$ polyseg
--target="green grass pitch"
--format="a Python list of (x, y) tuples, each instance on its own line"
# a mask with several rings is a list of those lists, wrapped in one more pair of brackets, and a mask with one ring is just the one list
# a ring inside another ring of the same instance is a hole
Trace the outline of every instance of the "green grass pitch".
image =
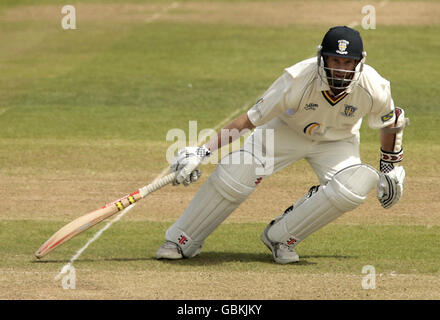
[[(96, 18), (83, 17), (78, 9), (77, 30), (62, 30), (61, 23), (63, 0), (2, 1), (0, 5), (0, 161), (1, 188), (4, 205), (0, 213), (0, 285), (2, 298), (38, 298), (42, 292), (49, 292), (42, 297), (56, 297), (61, 283), (49, 282), (69, 260), (101, 226), (88, 231), (56, 250), (41, 262), (36, 262), (32, 254), (50, 235), (67, 222), (148, 183), (166, 167), (165, 153), (170, 144), (165, 138), (170, 129), (179, 128), (188, 133), (188, 121), (197, 120), (199, 130), (214, 127), (238, 109), (252, 106), (260, 94), (289, 66), (313, 55), (329, 25), (321, 24), (278, 26), (273, 24), (207, 23), (194, 20), (171, 19), (194, 12), (182, 5), (163, 18), (148, 23), (134, 15), (132, 19), (120, 19), (111, 11), (96, 12)], [(407, 169), (407, 188), (401, 203), (389, 211), (382, 210), (374, 198), (365, 205), (375, 208), (369, 216), (343, 219), (322, 229), (298, 246), (301, 262), (294, 266), (280, 266), (273, 263), (269, 252), (258, 238), (268, 220), (256, 210), (246, 221), (232, 220), (220, 226), (206, 242), (201, 255), (195, 259), (172, 262), (158, 262), (153, 258), (164, 237), (164, 233), (200, 185), (176, 193), (176, 212), (161, 212), (160, 206), (150, 207), (148, 200), (107, 231), (74, 263), (80, 273), (77, 285), (79, 289), (68, 298), (128, 297), (107, 279), (105, 290), (93, 285), (92, 273), (100, 271), (133, 273), (131, 281), (136, 282), (136, 272), (183, 272), (247, 274), (251, 272), (275, 275), (322, 275), (327, 273), (358, 276), (360, 285), (362, 265), (374, 265), (379, 272), (438, 278), (440, 249), (436, 244), (440, 233), (437, 208), (440, 208), (436, 193), (440, 150), (438, 84), (440, 78), (439, 41), (440, 23), (413, 25), (381, 25), (379, 20), (377, 30), (360, 30), (368, 53), (367, 62), (390, 81), (395, 104), (404, 108), (411, 122), (404, 135), (405, 165)], [(365, 161), (378, 167), (378, 133), (363, 125), (361, 131), (362, 155)], [(89, 4), (106, 8), (123, 3), (134, 5), (157, 5), (144, 9), (145, 17), (173, 3), (169, 1), (113, 1), (72, 1), (79, 7)], [(309, 185), (296, 185), (294, 196), (279, 204), (271, 216), (276, 216)], [(46, 273), (44, 285), (36, 285), (29, 276), (15, 277), (17, 273)], [(174, 195), (170, 185), (153, 200), (157, 203)], [(276, 197), (284, 198), (287, 193), (272, 193), (268, 185), (267, 200), (276, 203)], [(396, 296), (410, 299), (421, 295), (402, 295), (406, 284), (402, 281)], [(395, 296), (380, 288), (368, 298)], [(202, 291), (193, 298), (218, 297)], [(146, 294), (135, 297), (163, 298), (159, 291), (156, 296)], [(365, 298), (364, 293), (357, 292), (347, 298)], [(426, 297), (440, 297), (439, 291), (433, 290)], [(27, 10), (36, 10), (36, 16), (26, 16)], [(232, 1), (214, 1), (218, 4), (232, 4)], [(285, 173), (296, 178), (292, 170)], [(8, 293), (2, 289), (17, 288)], [(195, 5), (206, 1), (191, 1)]]

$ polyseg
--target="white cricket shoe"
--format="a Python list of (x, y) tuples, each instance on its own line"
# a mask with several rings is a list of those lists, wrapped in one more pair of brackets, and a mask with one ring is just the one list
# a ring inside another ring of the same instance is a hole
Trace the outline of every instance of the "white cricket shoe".
[(165, 241), (157, 251), (156, 254), (156, 259), (170, 259), (172, 260), (183, 259), (183, 255), (181, 250), (179, 246), (176, 244), (170, 241)]
[(299, 257), (297, 253), (289, 246), (283, 243), (277, 242), (272, 242), (268, 237), (267, 233), (272, 223), (270, 223), (265, 229), (262, 234), (261, 237), (262, 242), (272, 251), (273, 257), (275, 261), (280, 264), (285, 264), (297, 262), (299, 261)]

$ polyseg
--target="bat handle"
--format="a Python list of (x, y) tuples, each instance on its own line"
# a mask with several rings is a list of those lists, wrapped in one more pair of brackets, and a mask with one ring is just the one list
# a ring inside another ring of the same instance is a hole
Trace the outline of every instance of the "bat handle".
[(146, 186), (140, 189), (139, 188), (140, 195), (141, 193), (142, 198), (148, 195), (148, 194), (160, 189), (161, 188), (175, 180), (176, 176), (177, 176), (178, 172), (173, 172)]

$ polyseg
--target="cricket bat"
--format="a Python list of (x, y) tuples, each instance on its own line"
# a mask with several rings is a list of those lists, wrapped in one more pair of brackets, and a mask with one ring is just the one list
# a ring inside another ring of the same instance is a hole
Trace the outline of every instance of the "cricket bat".
[(36, 251), (35, 256), (40, 259), (75, 236), (89, 229), (100, 222), (112, 216), (145, 197), (149, 194), (160, 189), (161, 188), (170, 183), (176, 178), (178, 172), (173, 172), (148, 185), (141, 188), (134, 192), (106, 205), (101, 208), (86, 214), (72, 221), (60, 229), (54, 234)]

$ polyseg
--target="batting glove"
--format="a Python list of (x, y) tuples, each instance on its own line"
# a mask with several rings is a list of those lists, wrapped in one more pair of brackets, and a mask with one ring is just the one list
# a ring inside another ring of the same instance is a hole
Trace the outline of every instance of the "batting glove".
[(189, 184), (198, 180), (201, 176), (201, 172), (198, 167), (204, 159), (210, 155), (210, 151), (204, 146), (199, 147), (187, 147), (179, 151), (177, 155), (174, 159), (170, 167), (171, 172), (179, 172), (176, 178), (172, 185), (177, 185), (182, 183), (184, 186), (188, 186)]
[(403, 189), (405, 176), (405, 169), (401, 166), (395, 166), (390, 172), (381, 174), (377, 187), (377, 197), (382, 206), (387, 209), (391, 207), (398, 202), (401, 197), (403, 193)]

